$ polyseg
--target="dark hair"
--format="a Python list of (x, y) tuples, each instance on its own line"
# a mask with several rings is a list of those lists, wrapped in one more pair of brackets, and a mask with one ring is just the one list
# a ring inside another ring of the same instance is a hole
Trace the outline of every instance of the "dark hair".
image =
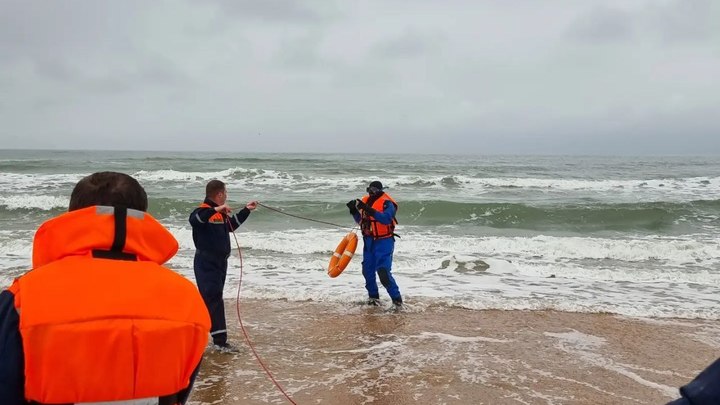
[(136, 179), (124, 173), (112, 172), (96, 172), (80, 180), (75, 186), (71, 194), (69, 206), (69, 211), (72, 211), (96, 205), (123, 207), (143, 211), (147, 211), (148, 205), (148, 201), (146, 192)]
[(225, 190), (225, 183), (219, 180), (212, 180), (207, 183), (206, 188), (206, 198), (213, 198), (217, 193)]

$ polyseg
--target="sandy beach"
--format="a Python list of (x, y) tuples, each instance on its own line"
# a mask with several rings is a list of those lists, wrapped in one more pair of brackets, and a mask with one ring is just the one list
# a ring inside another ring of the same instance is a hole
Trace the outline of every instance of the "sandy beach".
[[(663, 404), (677, 396), (677, 388), (690, 380), (702, 369), (720, 355), (720, 321), (671, 319), (636, 319), (607, 314), (587, 314), (546, 311), (480, 311), (412, 303), (400, 314), (382, 308), (359, 305), (332, 306), (327, 303), (243, 300), (240, 304), (240, 315), (257, 353), (290, 398), (297, 404), (623, 404)], [(291, 403), (264, 372), (244, 340), (239, 326), (235, 300), (227, 300), (226, 307), (231, 338), (241, 349), (239, 354), (218, 353), (208, 349), (190, 404), (272, 404)]]

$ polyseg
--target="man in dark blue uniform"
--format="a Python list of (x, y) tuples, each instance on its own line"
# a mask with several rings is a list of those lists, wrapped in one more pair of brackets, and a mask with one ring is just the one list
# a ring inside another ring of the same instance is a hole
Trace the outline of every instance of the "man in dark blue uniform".
[(242, 209), (235, 214), (231, 214), (231, 208), (226, 204), (227, 194), (225, 184), (219, 180), (211, 180), (206, 186), (206, 197), (202, 204), (190, 214), (189, 221), (192, 227), (193, 239), (196, 249), (194, 260), (194, 272), (198, 288), (208, 309), (212, 323), (210, 332), (215, 349), (226, 352), (238, 352), (237, 348), (227, 342), (227, 332), (223, 296), (223, 292), (227, 271), (227, 260), (231, 252), (231, 246), (229, 233), (237, 229), (257, 206), (257, 201), (251, 201)]

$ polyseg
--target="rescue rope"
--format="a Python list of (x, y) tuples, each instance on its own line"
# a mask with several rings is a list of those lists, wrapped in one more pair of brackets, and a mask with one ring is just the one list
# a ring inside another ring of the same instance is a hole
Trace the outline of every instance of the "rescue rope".
[[(231, 226), (230, 228), (234, 238), (237, 249), (240, 262), (239, 269), (240, 267), (240, 272), (237, 291), (236, 302), (236, 308), (239, 324), (245, 340), (256, 359), (269, 378), (277, 388), (291, 404), (297, 405), (276, 380), (257, 352), (242, 321), (240, 311), (240, 291), (242, 283), (243, 271), (243, 258), (241, 249), (236, 235)], [(228, 226), (230, 226), (229, 219), (228, 221)]]
[[(241, 249), (236, 235), (228, 219), (225, 220), (234, 238), (240, 262), (239, 267), (240, 271), (236, 299), (236, 310), (239, 324), (245, 340), (257, 361), (269, 378), (277, 388), (291, 404), (297, 405), (277, 381), (257, 352), (243, 323), (240, 310), (240, 293), (243, 275), (243, 258)], [(351, 227), (305, 217), (298, 215), (288, 213), (276, 208), (257, 202), (258, 205), (273, 211), (292, 217), (323, 224), (334, 226), (339, 228), (355, 230), (358, 226), (357, 224)]]
[(293, 214), (288, 213), (276, 208), (271, 207), (258, 202), (258, 205), (276, 212), (289, 216), (309, 221), (329, 225), (334, 226), (340, 228), (346, 229), (350, 229), (352, 227), (337, 224), (305, 217)]

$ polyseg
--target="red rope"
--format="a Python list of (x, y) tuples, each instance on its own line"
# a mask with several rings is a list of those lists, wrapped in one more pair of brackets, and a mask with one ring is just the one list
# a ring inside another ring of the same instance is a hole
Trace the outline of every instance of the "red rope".
[(244, 336), (246, 342), (250, 348), (257, 361), (270, 379), (277, 388), (291, 404), (297, 405), (276, 380), (268, 368), (258, 354), (242, 321), (240, 313), (240, 291), (242, 283), (243, 271), (243, 258), (241, 249), (234, 231), (230, 228), (234, 238), (238, 252), (238, 254), (240, 261), (240, 276), (238, 284), (236, 300), (236, 309), (240, 328)]

